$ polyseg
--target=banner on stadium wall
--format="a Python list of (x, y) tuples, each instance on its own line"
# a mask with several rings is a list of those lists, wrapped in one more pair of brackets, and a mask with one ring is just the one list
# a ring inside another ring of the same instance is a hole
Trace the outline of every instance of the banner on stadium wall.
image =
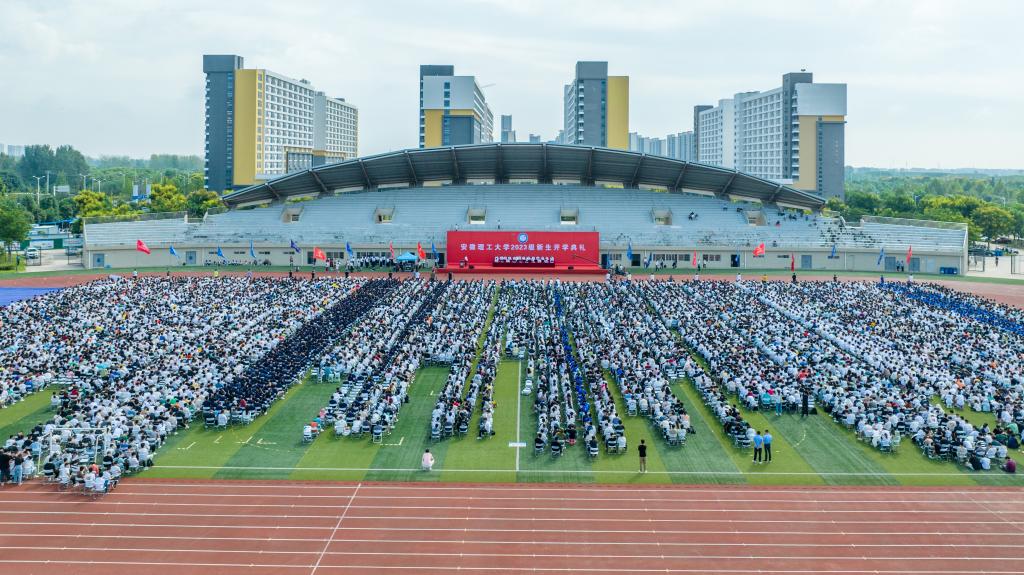
[(555, 266), (599, 267), (600, 261), (599, 232), (576, 232), (502, 230), (498, 231), (447, 231), (447, 260), (449, 266), (456, 267), (465, 260), (469, 265), (490, 266), (501, 256), (538, 256), (553, 259)]

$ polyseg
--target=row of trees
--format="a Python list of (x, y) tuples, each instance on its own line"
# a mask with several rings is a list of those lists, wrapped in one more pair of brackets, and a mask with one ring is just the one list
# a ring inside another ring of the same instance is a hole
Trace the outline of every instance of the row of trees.
[(845, 202), (830, 198), (828, 207), (842, 215), (847, 221), (856, 222), (863, 216), (868, 215), (967, 223), (971, 242), (983, 239), (993, 240), (1002, 237), (1024, 238), (1024, 177), (1002, 177), (925, 176), (907, 177), (891, 176), (851, 177), (848, 173)]

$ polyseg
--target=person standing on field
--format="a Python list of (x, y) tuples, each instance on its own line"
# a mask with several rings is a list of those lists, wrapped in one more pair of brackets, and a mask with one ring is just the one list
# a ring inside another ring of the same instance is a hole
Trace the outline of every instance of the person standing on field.
[(640, 473), (646, 473), (647, 469), (647, 447), (644, 440), (642, 438), (637, 448), (638, 449)]

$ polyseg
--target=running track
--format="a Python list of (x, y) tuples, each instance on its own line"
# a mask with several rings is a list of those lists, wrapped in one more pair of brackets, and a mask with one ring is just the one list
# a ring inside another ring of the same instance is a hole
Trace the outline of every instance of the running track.
[(95, 501), (37, 483), (0, 489), (0, 573), (35, 574), (281, 574), (334, 575), (349, 574), (528, 573), (532, 574), (781, 573), (905, 574), (910, 573), (1024, 573), (1024, 489), (889, 488), (784, 488), (693, 486), (609, 486), (247, 482), (128, 479), (106, 497)]

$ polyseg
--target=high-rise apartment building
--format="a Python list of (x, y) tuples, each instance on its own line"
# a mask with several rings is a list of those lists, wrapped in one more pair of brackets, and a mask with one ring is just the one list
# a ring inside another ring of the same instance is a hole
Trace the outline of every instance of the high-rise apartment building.
[(419, 147), (424, 148), (493, 142), (493, 115), (482, 90), (473, 76), (454, 76), (454, 65), (421, 65), (420, 70), (420, 98)]
[(669, 134), (666, 138), (666, 146), (665, 155), (671, 158), (692, 162), (696, 162), (695, 149), (695, 136), (693, 131), (687, 131), (674, 134)]
[(305, 80), (297, 80), (263, 69), (245, 69), (243, 57), (235, 55), (203, 55), (203, 68), (206, 78), (205, 103), (205, 184), (208, 189), (222, 191), (248, 186), (286, 173), (353, 157), (358, 154), (358, 109), (343, 99), (330, 97), (314, 88)]
[(501, 115), (501, 143), (512, 143), (516, 142), (516, 133), (512, 126), (512, 115)]
[(607, 62), (581, 61), (576, 63), (575, 77), (571, 83), (564, 86), (563, 100), (564, 108), (564, 143), (623, 149), (629, 149), (629, 76), (609, 76)]
[(781, 86), (765, 92), (736, 93), (732, 99), (720, 100), (717, 107), (699, 106), (694, 108), (696, 148), (699, 162), (739, 170), (753, 175), (817, 193), (825, 197), (843, 197), (846, 96), (846, 84), (814, 84), (811, 72), (784, 74)]

